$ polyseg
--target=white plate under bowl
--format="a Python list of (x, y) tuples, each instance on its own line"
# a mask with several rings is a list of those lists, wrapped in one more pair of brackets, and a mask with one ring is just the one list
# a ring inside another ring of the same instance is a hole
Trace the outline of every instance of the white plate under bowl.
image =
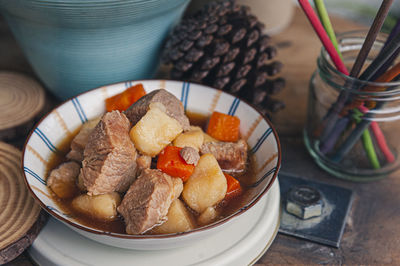
[(183, 265), (227, 265), (231, 266), (238, 265), (252, 265), (262, 256), (272, 243), (278, 231), (280, 220), (280, 193), (278, 180), (276, 180), (267, 194), (237, 222), (207, 238), (198, 241), (189, 246), (167, 250), (149, 251), (132, 250), (117, 248), (101, 244), (90, 240), (73, 231), (62, 223), (52, 218), (42, 230), (28, 251), (31, 257), (41, 266), (59, 265), (71, 266), (94, 265), (98, 266), (105, 265), (139, 265), (143, 266), (150, 265), (172, 265), (176, 266)]

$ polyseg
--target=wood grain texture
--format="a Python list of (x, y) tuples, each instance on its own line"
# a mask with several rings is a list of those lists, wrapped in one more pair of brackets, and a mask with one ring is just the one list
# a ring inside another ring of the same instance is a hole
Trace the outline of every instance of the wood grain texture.
[(2, 71), (0, 73), (0, 130), (7, 129), (24, 123), (34, 118), (40, 111), (43, 108), (45, 99), (44, 89), (36, 81), (29, 77), (16, 72)]
[(31, 265), (31, 263), (25, 256), (20, 254), (31, 245), (36, 238), (42, 228), (48, 220), (48, 214), (43, 209), (39, 215), (38, 219), (36, 221), (28, 231), (26, 234), (16, 241), (11, 245), (0, 251), (0, 262), (8, 261), (13, 260), (8, 264), (13, 265)]
[(23, 252), (21, 244), (17, 245), (18, 240), (25, 236), (28, 231), (37, 220), (40, 210), (40, 206), (34, 201), (25, 185), (21, 167), (21, 152), (14, 147), (1, 141), (0, 144), (0, 263), (4, 263), (14, 258)]
[(4, 71), (0, 71), (0, 139), (9, 139), (15, 137), (19, 134), (26, 134), (32, 125), (32, 122), (42, 109), (45, 102), (45, 92), (41, 85), (33, 79), (25, 75), (16, 72)]
[[(349, 218), (346, 222), (345, 232), (339, 249), (333, 248), (288, 236), (279, 234), (270, 248), (255, 265), (259, 266), (272, 265), (314, 265), (318, 264), (341, 265), (400, 265), (400, 232), (399, 228), (400, 220), (400, 171), (379, 182), (363, 184), (353, 183), (333, 178), (316, 166), (311, 157), (307, 152), (302, 141), (302, 131), (306, 115), (308, 91), (308, 82), (312, 73), (315, 69), (316, 60), (321, 46), (305, 17), (300, 10), (296, 10), (295, 16), (290, 27), (285, 31), (271, 39), (279, 45), (278, 59), (284, 63), (283, 74), (287, 82), (286, 88), (277, 96), (285, 101), (287, 107), (272, 118), (277, 128), (281, 142), (283, 155), (282, 166), (283, 171), (310, 179), (354, 189), (355, 198)], [(17, 69), (30, 72), (28, 67), (20, 63), (26, 60), (0, 20), (0, 47), (6, 47), (11, 50), (12, 57), (0, 57), (0, 68)], [(338, 32), (342, 32), (361, 28), (360, 26), (347, 20), (331, 17), (333, 25)], [(7, 266), (33, 265), (25, 251)], [(53, 100), (47, 102), (50, 106), (54, 106)]]

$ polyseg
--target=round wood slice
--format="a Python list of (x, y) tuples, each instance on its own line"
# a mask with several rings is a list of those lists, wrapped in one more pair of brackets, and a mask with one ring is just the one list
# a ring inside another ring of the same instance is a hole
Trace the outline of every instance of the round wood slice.
[(0, 73), (0, 139), (11, 139), (22, 134), (24, 134), (31, 128), (34, 119), (43, 108), (45, 101), (45, 95), (44, 90), (38, 82), (31, 78), (22, 74), (10, 72), (2, 71)]
[(40, 211), (40, 207), (31, 196), (25, 184), (21, 168), (21, 152), (14, 147), (1, 141), (0, 144), (0, 264), (4, 263), (13, 259), (21, 253), (30, 245), (42, 226), (43, 222), (37, 222)]

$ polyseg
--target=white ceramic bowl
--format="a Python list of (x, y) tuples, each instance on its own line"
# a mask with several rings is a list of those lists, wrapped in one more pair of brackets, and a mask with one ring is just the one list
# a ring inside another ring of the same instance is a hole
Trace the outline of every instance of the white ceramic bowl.
[[(84, 93), (63, 103), (48, 114), (37, 124), (30, 134), (24, 147), (23, 154), (23, 169), (26, 183), (33, 196), (47, 212), (70, 227), (77, 232), (91, 239), (108, 245), (130, 249), (153, 250), (172, 248), (187, 245), (218, 230), (222, 230), (238, 219), (261, 198), (265, 195), (277, 177), (281, 161), (281, 151), (279, 142), (276, 132), (269, 121), (248, 104), (229, 94), (202, 85), (184, 82), (160, 80), (142, 80), (115, 84), (102, 87)], [(187, 232), (177, 234), (157, 235), (131, 235), (106, 232), (81, 224), (70, 215), (60, 209), (49, 194), (46, 184), (46, 171), (50, 157), (57, 151), (57, 147), (64, 139), (78, 128), (86, 121), (99, 116), (105, 112), (105, 99), (122, 91), (137, 83), (142, 83), (147, 92), (162, 88), (166, 89), (181, 100), (186, 110), (207, 115), (211, 114), (213, 110), (237, 116), (241, 119), (240, 130), (241, 136), (247, 139), (250, 149), (251, 156), (255, 156), (256, 174), (258, 182), (250, 189), (246, 195), (245, 203), (233, 214), (223, 219), (206, 226)]]

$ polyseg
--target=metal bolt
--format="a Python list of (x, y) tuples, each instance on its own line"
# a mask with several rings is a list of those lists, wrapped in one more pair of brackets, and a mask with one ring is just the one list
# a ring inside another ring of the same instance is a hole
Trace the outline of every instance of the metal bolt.
[(292, 214), (302, 219), (306, 219), (320, 216), (322, 213), (323, 205), (323, 201), (320, 194), (318, 190), (308, 186), (296, 186), (289, 191), (287, 195), (286, 208), (287, 212)]

